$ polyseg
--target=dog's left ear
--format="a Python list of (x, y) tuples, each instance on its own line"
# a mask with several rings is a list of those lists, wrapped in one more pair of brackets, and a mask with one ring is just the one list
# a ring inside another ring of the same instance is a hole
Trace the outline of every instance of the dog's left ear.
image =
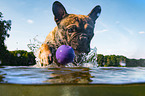
[(53, 10), (54, 17), (57, 24), (58, 25), (63, 18), (67, 15), (68, 15), (68, 14), (65, 9), (64, 7), (60, 2), (56, 1), (53, 3), (52, 11)]
[(101, 8), (98, 4), (96, 7), (92, 9), (92, 10), (88, 15), (94, 22), (95, 24), (95, 20), (100, 16), (101, 10)]

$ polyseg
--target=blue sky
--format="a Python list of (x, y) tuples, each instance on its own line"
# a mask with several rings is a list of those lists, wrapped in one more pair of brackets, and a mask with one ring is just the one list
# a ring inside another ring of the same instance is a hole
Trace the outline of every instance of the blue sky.
[[(94, 29), (95, 35), (91, 43), (91, 47), (93, 48), (96, 46), (99, 54), (109, 55), (113, 54), (118, 55), (123, 55), (129, 58), (145, 58), (145, 4), (145, 0), (57, 0), (59, 1), (64, 5), (68, 13), (79, 14), (87, 15), (96, 5), (100, 5), (102, 9), (101, 15), (100, 16), (97, 20), (95, 26), (95, 31)], [(36, 36), (38, 35), (37, 39), (42, 42), (44, 41), (47, 35), (56, 25), (52, 11), (52, 5), (55, 0), (0, 0), (0, 10), (3, 14), (4, 15), (4, 19), (8, 20), (12, 20), (12, 28), (10, 32), (10, 37), (6, 40), (6, 44), (8, 48), (8, 50), (15, 50), (17, 49), (30, 51), (28, 47), (26, 45), (30, 43), (30, 39), (32, 39)]]

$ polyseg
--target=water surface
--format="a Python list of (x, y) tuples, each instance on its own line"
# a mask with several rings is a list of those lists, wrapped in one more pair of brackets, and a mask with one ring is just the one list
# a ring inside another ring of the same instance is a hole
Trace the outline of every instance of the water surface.
[(17, 84), (123, 84), (140, 83), (144, 83), (145, 81), (145, 67), (75, 67), (57, 68), (39, 68), (24, 66), (2, 66), (4, 67), (0, 67), (0, 83), (4, 83), (4, 84), (8, 83)]

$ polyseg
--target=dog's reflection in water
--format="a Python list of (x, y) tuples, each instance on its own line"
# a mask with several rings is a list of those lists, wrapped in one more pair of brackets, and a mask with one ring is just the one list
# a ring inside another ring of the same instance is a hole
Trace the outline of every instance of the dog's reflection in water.
[(62, 83), (66, 84), (69, 83), (67, 84), (72, 83), (88, 83), (92, 82), (91, 78), (92, 78), (91, 74), (89, 73), (90, 69), (88, 68), (79, 68), (81, 67), (70, 68), (66, 67), (68, 68), (49, 68), (49, 71), (50, 69), (53, 73), (49, 76), (52, 76), (47, 80), (43, 82), (47, 82), (53, 84), (64, 84)]

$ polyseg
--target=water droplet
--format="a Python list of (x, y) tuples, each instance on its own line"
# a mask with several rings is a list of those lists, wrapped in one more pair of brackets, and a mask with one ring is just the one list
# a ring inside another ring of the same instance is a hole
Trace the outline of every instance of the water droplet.
[(19, 53), (18, 52), (17, 57), (20, 57), (22, 55)]

